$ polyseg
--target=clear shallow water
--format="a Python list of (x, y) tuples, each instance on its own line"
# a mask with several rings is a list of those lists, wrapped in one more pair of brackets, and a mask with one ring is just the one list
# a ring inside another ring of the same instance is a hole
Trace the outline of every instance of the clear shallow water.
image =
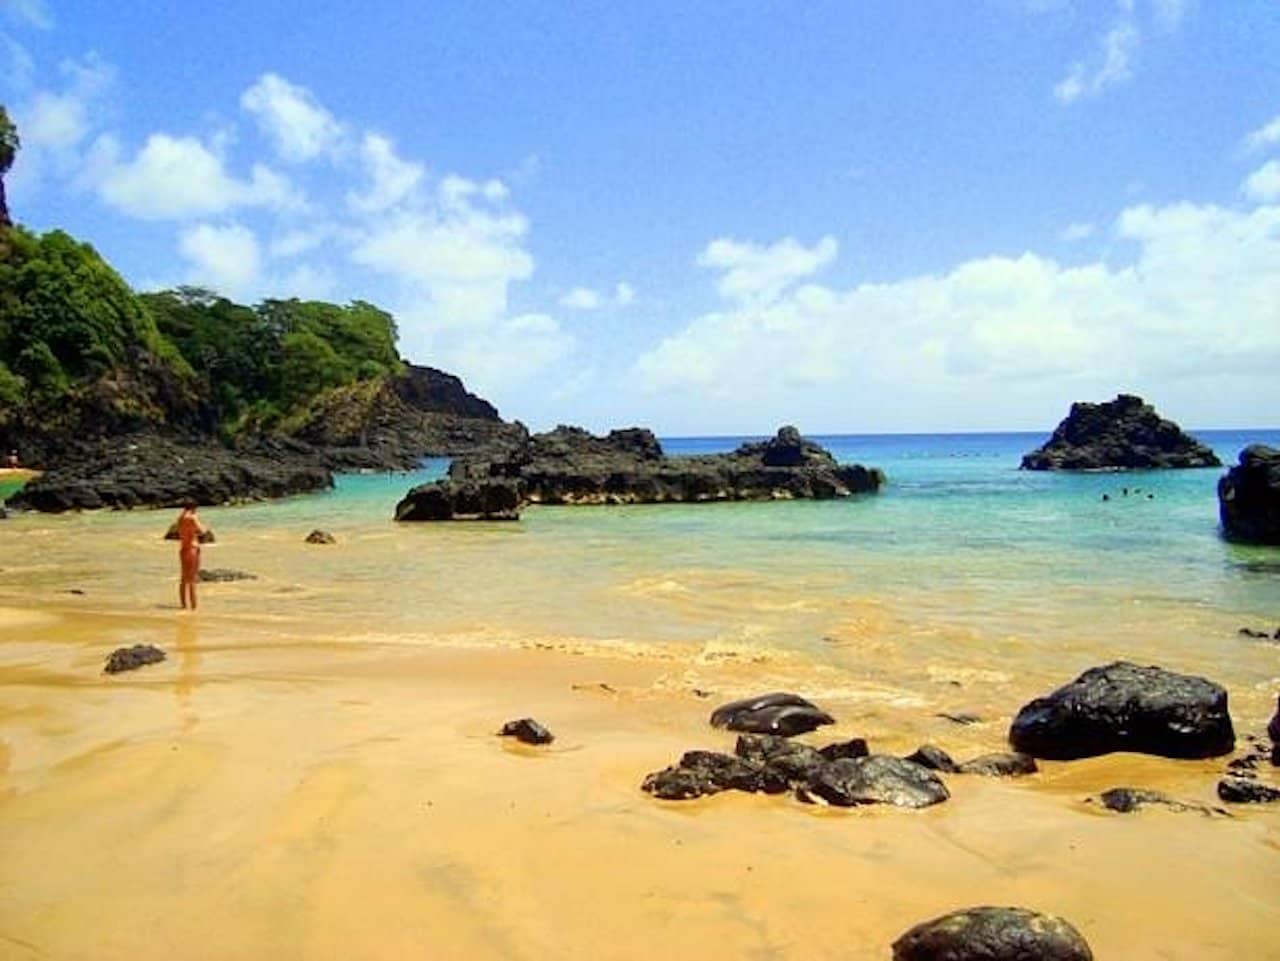
[[(205, 551), (205, 567), (234, 567), (258, 574), (258, 581), (204, 587), (205, 608), (217, 616), (403, 643), (449, 638), (485, 643), (606, 644), (700, 659), (800, 657), (809, 663), (859, 671), (886, 684), (979, 670), (1053, 672), (1106, 657), (1158, 658), (1205, 671), (1232, 659), (1260, 690), (1276, 672), (1276, 646), (1242, 643), (1238, 627), (1280, 627), (1280, 549), (1228, 545), (1218, 534), (1216, 484), (1222, 470), (1075, 474), (1018, 471), (1020, 457), (1045, 439), (1042, 434), (819, 436), (839, 460), (879, 466), (890, 478), (882, 493), (838, 501), (528, 509), (517, 524), (397, 525), (390, 516), (408, 487), (443, 474), (443, 460), (411, 475), (358, 475), (339, 478), (335, 491), (277, 502), (202, 511), (221, 541)], [(0, 595), (150, 611), (173, 604), (174, 546), (158, 540), (168, 516), (105, 512), (74, 517), (18, 517), (0, 525)], [(1200, 433), (1228, 464), (1248, 442), (1280, 443), (1280, 430)], [(665, 440), (668, 454), (732, 450), (743, 437)], [(329, 549), (300, 543), (312, 526), (333, 530), (340, 544)]]

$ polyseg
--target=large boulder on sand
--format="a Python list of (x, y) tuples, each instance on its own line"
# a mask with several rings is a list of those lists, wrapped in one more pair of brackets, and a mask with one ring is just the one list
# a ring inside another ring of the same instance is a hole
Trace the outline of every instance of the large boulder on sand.
[(899, 937), (893, 944), (893, 961), (1093, 961), (1091, 949), (1076, 929), (1064, 919), (1017, 907), (984, 907), (958, 910), (915, 926)]
[(872, 754), (865, 757), (840, 759), (829, 763), (814, 774), (805, 785), (805, 790), (838, 807), (880, 803), (912, 808), (921, 808), (947, 800), (951, 796), (935, 771), (899, 757)]
[(714, 726), (747, 733), (779, 735), (786, 737), (811, 731), (822, 725), (833, 724), (834, 720), (830, 715), (799, 695), (783, 692), (775, 692), (725, 704), (714, 710), (709, 721)]
[(1142, 667), (1124, 661), (1086, 670), (1078, 679), (1021, 707), (1011, 726), (1008, 739), (1014, 750), (1040, 758), (1065, 760), (1094, 756), (1117, 751), (1128, 751), (1177, 758), (1203, 758), (1226, 754), (1234, 748), (1234, 731), (1227, 704), (1227, 691), (1204, 678), (1174, 673), (1154, 666)]
[(1112, 401), (1098, 404), (1077, 402), (1044, 445), (1022, 457), (1021, 468), (1031, 470), (1086, 470), (1160, 468), (1189, 468), (1221, 466), (1221, 462), (1210, 448), (1184, 432), (1173, 422), (1162, 418), (1138, 396), (1122, 394)]
[(1223, 533), (1229, 539), (1243, 542), (1280, 545), (1280, 450), (1259, 444), (1247, 447), (1240, 453), (1238, 466), (1231, 467), (1218, 483), (1219, 514)]

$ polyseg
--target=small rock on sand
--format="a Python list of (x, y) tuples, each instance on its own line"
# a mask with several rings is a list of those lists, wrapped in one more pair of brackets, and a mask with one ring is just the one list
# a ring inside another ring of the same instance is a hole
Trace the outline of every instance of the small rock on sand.
[(143, 666), (165, 660), (166, 656), (162, 650), (151, 645), (136, 644), (130, 647), (122, 647), (112, 652), (107, 659), (104, 671), (111, 674), (137, 669)]

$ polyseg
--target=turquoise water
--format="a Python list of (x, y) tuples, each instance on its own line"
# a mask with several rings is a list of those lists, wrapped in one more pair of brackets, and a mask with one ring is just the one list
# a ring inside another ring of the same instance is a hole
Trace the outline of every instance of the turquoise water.
[[(911, 672), (981, 670), (995, 663), (1056, 677), (1063, 661), (1082, 666), (1116, 656), (1161, 660), (1208, 672), (1229, 658), (1260, 692), (1276, 673), (1277, 645), (1242, 645), (1236, 629), (1280, 627), (1280, 548), (1242, 547), (1221, 540), (1217, 518), (1217, 469), (1084, 474), (1019, 471), (1020, 457), (1045, 439), (1042, 434), (819, 436), (838, 459), (881, 467), (890, 481), (880, 493), (836, 501), (527, 509), (518, 523), (396, 524), (393, 507), (411, 485), (443, 475), (446, 463), (435, 460), (414, 474), (344, 476), (330, 492), (280, 501), (201, 511), (220, 536), (203, 563), (252, 571), (259, 580), (205, 588), (206, 607), (216, 616), (402, 643), (436, 641), (624, 645), (649, 651), (680, 650), (696, 659), (791, 655), (902, 685)], [(73, 603), (107, 603), (115, 610), (155, 610), (173, 603), (174, 550), (157, 536), (169, 518), (145, 512), (13, 518), (0, 525), (0, 597), (65, 600), (72, 586), (85, 592)], [(1280, 430), (1200, 433), (1228, 464), (1248, 442), (1280, 443)], [(669, 454), (732, 450), (744, 437), (665, 440)], [(300, 543), (313, 526), (332, 530), (340, 543), (329, 549)]]

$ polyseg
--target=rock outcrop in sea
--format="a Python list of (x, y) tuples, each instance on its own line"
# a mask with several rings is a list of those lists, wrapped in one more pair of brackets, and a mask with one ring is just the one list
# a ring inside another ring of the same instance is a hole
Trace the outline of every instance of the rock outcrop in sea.
[(602, 438), (578, 428), (562, 426), (548, 433), (534, 435), (501, 456), (461, 458), (451, 465), (448, 479), (412, 489), (396, 507), (396, 520), (511, 519), (526, 504), (583, 505), (840, 498), (878, 490), (886, 480), (880, 470), (859, 465), (840, 465), (822, 446), (802, 437), (794, 427), (784, 427), (769, 441), (743, 444), (733, 453), (675, 457), (665, 455), (653, 432), (638, 428), (614, 431)]
[(1101, 403), (1076, 402), (1045, 445), (1023, 456), (1021, 467), (1028, 470), (1084, 470), (1217, 467), (1222, 464), (1210, 448), (1184, 432), (1174, 422), (1161, 418), (1151, 405), (1134, 395), (1120, 394), (1113, 401)]
[(1125, 751), (1175, 758), (1207, 758), (1229, 753), (1236, 742), (1225, 689), (1203, 678), (1175, 673), (1155, 666), (1145, 667), (1121, 661), (1087, 670), (1074, 681), (1023, 706), (1012, 723), (1008, 739), (1015, 750), (1040, 759), (1067, 760)]
[(1280, 545), (1280, 450), (1258, 443), (1245, 448), (1239, 455), (1239, 463), (1228, 470), (1218, 483), (1219, 516), (1223, 533), (1230, 540), (1248, 543)]

